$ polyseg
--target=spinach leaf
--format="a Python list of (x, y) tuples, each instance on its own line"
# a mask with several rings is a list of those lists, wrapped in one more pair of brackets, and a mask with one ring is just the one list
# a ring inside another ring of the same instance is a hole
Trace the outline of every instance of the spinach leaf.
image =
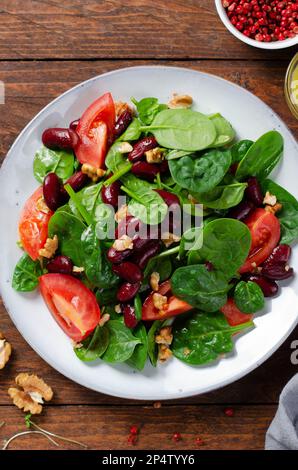
[(242, 140), (236, 143), (231, 147), (232, 163), (237, 163), (241, 161), (247, 152), (249, 148), (253, 145), (254, 142), (250, 140), (246, 139), (247, 140)]
[(203, 231), (202, 227), (191, 227), (183, 233), (183, 234), (180, 241), (179, 251), (179, 255), (180, 259), (185, 253), (193, 250), (197, 250), (202, 246), (203, 240)]
[(171, 160), (183, 157), (188, 155), (192, 155), (194, 153), (192, 152), (182, 150), (178, 150), (174, 149), (175, 150), (170, 150), (166, 155), (166, 160)]
[(102, 266), (101, 251), (99, 242), (94, 229), (91, 225), (82, 232), (81, 237), (81, 248), (83, 252), (85, 274), (87, 278), (92, 284), (97, 285), (98, 279), (99, 278)]
[(142, 132), (141, 127), (141, 123), (138, 118), (134, 118), (130, 125), (128, 127), (125, 131), (117, 140), (120, 141), (129, 141), (138, 140), (140, 137)]
[(162, 327), (163, 321), (157, 320), (155, 321), (154, 321), (148, 332), (147, 340), (148, 342), (148, 355), (153, 366), (156, 367), (157, 363), (158, 355), (158, 346), (155, 341), (155, 336), (159, 329)]
[(38, 260), (33, 261), (28, 254), (23, 254), (18, 262), (15, 267), (12, 280), (12, 287), (17, 291), (22, 292), (26, 292), (34, 290), (38, 285), (39, 281), (39, 277), (43, 274), (43, 270)]
[(139, 118), (142, 122), (144, 124), (149, 125), (160, 111), (167, 109), (167, 105), (163, 104), (160, 104), (157, 98), (151, 97), (147, 97), (138, 101), (132, 97), (131, 100), (134, 104), (136, 106)]
[(82, 346), (79, 348), (73, 348), (76, 355), (81, 361), (88, 362), (93, 361), (99, 358), (103, 355), (107, 348), (109, 343), (109, 329), (105, 326), (101, 327), (98, 325), (92, 334), (89, 336), (82, 342)]
[(139, 294), (138, 293), (134, 299), (134, 307), (136, 319), (139, 321), (142, 320), (142, 302), (141, 298)]
[(130, 329), (126, 327), (124, 323), (122, 318), (115, 320), (110, 320), (106, 325), (109, 331), (109, 344), (107, 349), (101, 358), (108, 363), (124, 362), (128, 360), (132, 355), (136, 346), (141, 343), (140, 339), (134, 336)]
[(108, 287), (104, 289), (98, 289), (96, 293), (96, 298), (98, 303), (100, 307), (112, 305), (114, 305), (118, 302), (116, 297), (118, 289), (118, 286), (114, 287), (113, 287), (108, 286), (110, 287)]
[(139, 370), (143, 369), (146, 363), (148, 351), (147, 337), (147, 333), (146, 329), (144, 325), (140, 323), (133, 331), (133, 335), (142, 342), (136, 346), (131, 357), (127, 360), (128, 365)]
[(166, 109), (157, 114), (150, 126), (141, 126), (141, 131), (149, 131), (154, 135), (160, 146), (167, 148), (174, 149), (192, 151), (201, 150), (210, 146), (216, 140), (216, 130), (214, 125), (208, 117), (198, 112), (187, 109)]
[(242, 180), (250, 176), (256, 176), (261, 180), (268, 176), (281, 159), (283, 148), (283, 138), (279, 132), (275, 131), (270, 131), (263, 135), (250, 147), (238, 166), (235, 176), (238, 180)]
[(199, 365), (206, 364), (217, 359), (221, 355), (232, 351), (234, 343), (233, 344), (232, 335), (245, 329), (254, 326), (253, 322), (249, 322), (239, 325), (233, 327), (229, 325), (223, 314), (219, 312), (211, 313), (196, 312), (186, 319), (180, 318), (174, 322), (173, 333), (173, 342), (171, 348), (173, 352), (174, 356), (186, 363), (194, 365)]
[(227, 302), (227, 293), (230, 288), (225, 278), (221, 273), (214, 271), (208, 271), (205, 265), (199, 264), (177, 268), (172, 275), (171, 282), (172, 290), (173, 294), (192, 305), (192, 306), (208, 312), (213, 312), (221, 308)]
[(234, 293), (234, 299), (237, 306), (242, 312), (247, 313), (254, 313), (263, 308), (265, 303), (264, 299), (264, 295), (262, 290), (259, 285), (254, 282), (250, 281), (246, 282), (240, 281), (236, 286)]
[(215, 127), (217, 134), (216, 140), (212, 143), (211, 147), (220, 147), (228, 144), (233, 141), (233, 140), (235, 136), (235, 132), (230, 123), (219, 113), (209, 116), (210, 121), (211, 120)]
[(209, 192), (198, 195), (198, 201), (206, 207), (219, 210), (227, 209), (235, 206), (241, 202), (243, 198), (245, 189), (246, 189), (247, 185), (246, 183), (235, 183), (223, 186), (219, 185)]
[(169, 168), (173, 178), (181, 187), (197, 193), (205, 193), (216, 187), (220, 182), (229, 168), (231, 163), (231, 155), (229, 150), (222, 151), (217, 149), (208, 150), (201, 158), (194, 158), (190, 156), (186, 156), (181, 158), (169, 161)]
[(105, 251), (102, 251), (101, 260), (101, 268), (98, 274), (96, 285), (98, 287), (104, 289), (111, 288), (115, 286), (119, 283), (119, 278), (112, 270), (112, 266), (111, 262), (107, 259), (107, 255)]
[(63, 181), (67, 180), (74, 172), (74, 157), (73, 152), (62, 150), (52, 150), (47, 148), (43, 146), (41, 149), (36, 152), (34, 159), (33, 165), (33, 169), (34, 175), (37, 180), (42, 183), (46, 175), (51, 172), (55, 172)]
[(118, 171), (126, 162), (126, 160), (124, 156), (119, 150), (121, 146), (121, 142), (116, 141), (110, 148), (105, 159), (105, 163), (106, 167), (114, 173)]
[(221, 218), (212, 221), (203, 227), (203, 245), (199, 251), (202, 261), (208, 261), (212, 263), (215, 269), (219, 271), (228, 279), (232, 278), (247, 258), (250, 249), (251, 241), (251, 236), (248, 227), (243, 223), (235, 219)]
[(269, 179), (265, 179), (261, 184), (264, 194), (267, 191), (276, 196), (277, 200), (282, 204), (282, 209), (276, 213), (281, 225), (281, 238), (280, 243), (290, 244), (297, 240), (298, 240), (298, 202), (295, 197), (286, 190), (276, 183)]
[(147, 282), (150, 275), (154, 272), (158, 272), (160, 277), (161, 282), (168, 279), (170, 277), (172, 270), (172, 263), (170, 258), (168, 257), (163, 257), (159, 258), (158, 256), (150, 259), (146, 266), (145, 270), (144, 271), (144, 281)]

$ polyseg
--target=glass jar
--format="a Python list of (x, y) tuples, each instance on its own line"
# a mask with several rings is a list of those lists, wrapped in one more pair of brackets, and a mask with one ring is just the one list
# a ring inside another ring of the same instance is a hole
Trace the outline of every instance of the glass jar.
[(285, 95), (288, 106), (294, 116), (298, 119), (298, 53), (296, 53), (291, 62), (289, 66), (286, 74), (285, 83)]

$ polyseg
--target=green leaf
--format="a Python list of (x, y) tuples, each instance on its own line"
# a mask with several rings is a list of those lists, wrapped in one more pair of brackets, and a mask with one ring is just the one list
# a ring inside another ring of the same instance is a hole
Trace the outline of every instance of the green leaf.
[(172, 263), (170, 258), (168, 257), (158, 257), (158, 254), (157, 257), (154, 257), (149, 260), (144, 271), (144, 282), (149, 282), (148, 280), (150, 276), (153, 272), (158, 272), (160, 277), (161, 282), (168, 279), (170, 277), (172, 270)]
[(141, 340), (133, 335), (130, 329), (125, 326), (122, 318), (118, 320), (111, 320), (106, 324), (109, 331), (110, 337), (109, 344), (107, 349), (102, 357), (103, 360), (110, 363), (123, 362), (127, 361), (132, 355), (136, 346), (141, 343)]
[(39, 260), (33, 261), (27, 254), (23, 254), (23, 255), (18, 262), (13, 273), (12, 286), (16, 291), (24, 292), (33, 291), (38, 285), (39, 281), (39, 277), (43, 274), (43, 270), (40, 264)]
[(203, 156), (199, 158), (194, 158), (190, 156), (186, 156), (181, 158), (169, 161), (169, 168), (173, 178), (181, 187), (197, 193), (205, 193), (215, 188), (220, 182), (229, 168), (231, 163), (231, 156), (230, 151), (226, 150), (222, 151), (217, 149), (212, 149), (203, 154)]
[(298, 202), (295, 197), (282, 187), (269, 179), (265, 179), (261, 184), (263, 192), (269, 191), (272, 194), (276, 196), (278, 202), (282, 204), (282, 209), (278, 211), (276, 215), (280, 221), (281, 227), (281, 238), (280, 243), (290, 244), (297, 240), (298, 240)]
[(167, 109), (167, 105), (161, 104), (159, 102), (157, 98), (151, 97), (147, 97), (138, 101), (133, 98), (131, 100), (135, 105), (137, 109), (139, 119), (141, 120), (143, 124), (147, 125), (151, 124), (151, 123), (156, 115), (161, 111), (165, 109)]
[(142, 319), (142, 302), (141, 298), (139, 294), (138, 293), (134, 299), (134, 307), (136, 319), (139, 321)]
[(215, 140), (212, 144), (211, 147), (215, 148), (216, 147), (220, 147), (228, 144), (234, 140), (235, 136), (235, 132), (230, 123), (219, 113), (218, 113), (211, 116), (209, 116), (209, 118), (212, 122), (214, 125), (216, 130), (217, 136)]
[(51, 172), (55, 173), (64, 181), (68, 179), (72, 175), (74, 171), (74, 157), (73, 152), (62, 150), (52, 150), (47, 148), (43, 146), (41, 149), (36, 152), (34, 159), (33, 165), (33, 169), (34, 175), (37, 180), (42, 183), (46, 175)]
[(170, 150), (166, 155), (166, 160), (171, 160), (179, 158), (186, 156), (191, 155), (194, 153), (192, 152), (182, 150), (178, 150), (174, 149), (175, 150)]
[(211, 313), (196, 312), (186, 319), (180, 318), (174, 322), (173, 333), (173, 342), (171, 348), (173, 352), (174, 356), (186, 363), (194, 365), (201, 365), (209, 363), (215, 360), (220, 356), (233, 350), (233, 346), (232, 335), (245, 329), (254, 326), (253, 322), (249, 322), (233, 327), (229, 325), (223, 314), (219, 312)]
[(93, 361), (99, 358), (103, 355), (107, 348), (109, 343), (109, 329), (105, 326), (101, 327), (98, 325), (92, 334), (89, 336), (82, 342), (82, 346), (79, 348), (73, 348), (76, 355), (81, 361), (88, 362)]
[(96, 298), (98, 303), (100, 307), (108, 306), (117, 304), (117, 297), (116, 297), (118, 289), (118, 286), (112, 288), (110, 286), (104, 289), (98, 289), (96, 293)]
[(146, 363), (148, 352), (147, 334), (146, 329), (144, 325), (140, 323), (133, 331), (133, 335), (142, 342), (136, 346), (132, 355), (127, 361), (128, 365), (139, 370), (143, 369)]
[(254, 313), (262, 309), (265, 303), (264, 296), (263, 292), (259, 285), (254, 282), (250, 281), (246, 282), (240, 281), (236, 286), (234, 293), (234, 299), (237, 306), (243, 313)]
[(151, 363), (155, 368), (157, 364), (158, 354), (158, 346), (155, 341), (155, 336), (158, 331), (162, 327), (163, 321), (157, 320), (155, 321), (154, 321), (148, 332), (148, 338), (147, 336), (148, 346), (148, 353)]
[(131, 141), (138, 140), (140, 137), (142, 132), (141, 127), (141, 123), (138, 118), (134, 118), (130, 125), (128, 127), (125, 131), (118, 139), (118, 141)]
[[(206, 207), (213, 209), (222, 210), (227, 209), (233, 207), (237, 205), (242, 201), (246, 187), (247, 187), (247, 183), (236, 183), (223, 186), (218, 186), (213, 189), (207, 193), (202, 193), (197, 196), (199, 203), (204, 205)], [(193, 196), (196, 198), (196, 195)]]
[(191, 227), (183, 233), (183, 234), (180, 241), (179, 252), (179, 258), (183, 257), (185, 253), (193, 250), (197, 250), (202, 246), (203, 238), (203, 231), (202, 227)]
[(231, 150), (232, 159), (232, 163), (237, 163), (241, 161), (247, 152), (249, 148), (253, 145), (254, 142), (250, 140), (241, 140), (233, 145), (230, 150)]
[(283, 150), (283, 138), (279, 132), (275, 131), (270, 131), (263, 135), (250, 147), (238, 166), (235, 176), (238, 180), (242, 180), (250, 176), (256, 176), (261, 180), (267, 177), (278, 163), (281, 158)]

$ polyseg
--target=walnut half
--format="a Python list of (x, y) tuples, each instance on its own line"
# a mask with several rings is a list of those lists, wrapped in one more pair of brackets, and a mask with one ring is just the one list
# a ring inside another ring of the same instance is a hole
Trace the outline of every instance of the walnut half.
[(12, 398), (14, 405), (21, 409), (25, 412), (29, 412), (32, 414), (40, 414), (42, 410), (42, 404), (46, 401), (50, 401), (53, 396), (53, 391), (42, 379), (37, 376), (33, 374), (31, 375), (27, 373), (20, 373), (15, 379), (16, 384), (19, 388), (12, 387), (8, 389), (8, 395)]
[(0, 330), (0, 370), (4, 368), (10, 357), (12, 349), (11, 350), (11, 346), (9, 342), (7, 342), (2, 332)]

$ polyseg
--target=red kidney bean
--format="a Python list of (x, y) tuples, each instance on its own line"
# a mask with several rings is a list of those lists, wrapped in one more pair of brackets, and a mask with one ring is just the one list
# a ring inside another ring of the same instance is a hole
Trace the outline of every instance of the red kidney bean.
[(120, 195), (120, 190), (121, 184), (119, 181), (115, 181), (115, 182), (107, 186), (103, 186), (102, 190), (101, 191), (102, 201), (106, 204), (108, 204), (116, 208), (118, 207), (118, 199)]
[(271, 297), (277, 294), (279, 288), (277, 283), (273, 280), (268, 279), (261, 275), (257, 274), (251, 274), (244, 276), (245, 281), (250, 281), (254, 282), (259, 285), (259, 286), (262, 290), (265, 297)]
[(49, 128), (44, 131), (42, 135), (42, 142), (46, 147), (54, 150), (57, 149), (72, 150), (78, 142), (78, 137), (75, 131), (71, 129), (61, 128)]
[(234, 218), (241, 221), (245, 219), (255, 207), (253, 203), (250, 201), (246, 201), (246, 200), (241, 202), (241, 203), (229, 210), (227, 217)]
[(60, 255), (55, 257), (55, 258), (48, 262), (47, 267), (48, 272), (52, 273), (56, 273), (67, 274), (71, 275), (73, 271), (73, 263), (69, 257), (62, 255)]
[(114, 129), (114, 134), (116, 138), (120, 136), (127, 128), (131, 122), (133, 117), (132, 118), (132, 113), (128, 110), (123, 111), (117, 119)]
[(144, 179), (148, 180), (149, 182), (153, 182), (156, 176), (160, 171), (159, 169), (159, 165), (153, 164), (148, 163), (143, 161), (138, 161), (132, 165), (131, 172), (137, 176)]
[(207, 261), (206, 260), (205, 265), (208, 272), (209, 270), (209, 272), (214, 270), (214, 266), (211, 262)]
[(141, 270), (143, 270), (146, 266), (148, 262), (153, 256), (157, 255), (160, 250), (160, 241), (158, 240), (150, 240), (150, 243), (147, 243), (144, 247), (144, 249), (139, 251), (139, 252), (134, 254), (132, 258), (132, 261), (138, 265)]
[(139, 282), (135, 283), (124, 282), (119, 288), (117, 292), (117, 300), (120, 302), (127, 302), (131, 300), (135, 297), (139, 290), (141, 285)]
[(43, 195), (46, 203), (50, 210), (55, 211), (62, 205), (65, 203), (63, 196), (62, 189), (62, 184), (58, 176), (54, 173), (50, 173), (44, 178), (43, 187)]
[(275, 264), (283, 263), (287, 263), (290, 257), (291, 253), (291, 248), (289, 245), (283, 244), (279, 244), (281, 245), (276, 246), (273, 250), (269, 257), (265, 260), (263, 264), (263, 268), (268, 267)]
[(165, 203), (169, 206), (179, 205), (180, 208), (180, 202), (178, 196), (174, 194), (164, 190), (160, 189), (155, 189), (156, 192), (161, 196)]
[(74, 131), (75, 131), (79, 123), (79, 119), (75, 119), (77, 120), (73, 120), (69, 125), (69, 129), (73, 130)]
[(143, 275), (139, 267), (135, 264), (131, 262), (127, 261), (117, 265), (115, 263), (112, 267), (113, 272), (118, 275), (118, 276), (131, 283), (134, 283), (142, 281), (143, 277)]
[(133, 327), (134, 329), (138, 322), (135, 314), (135, 310), (133, 306), (128, 304), (124, 305), (123, 304), (122, 309), (124, 318), (124, 322), (127, 327), (132, 329)]
[(77, 171), (79, 172), (74, 173), (66, 182), (65, 184), (69, 184), (75, 192), (76, 192), (82, 189), (89, 181), (89, 180), (88, 176), (81, 171)]
[(128, 154), (128, 159), (132, 162), (136, 162), (140, 160), (143, 156), (145, 152), (154, 148), (158, 146), (158, 144), (156, 140), (153, 136), (147, 136), (139, 141), (133, 146), (133, 150)]
[(107, 257), (110, 262), (114, 264), (119, 264), (121, 263), (132, 254), (132, 250), (127, 249), (127, 250), (122, 251), (118, 251), (114, 249), (116, 248), (110, 247), (107, 253)]
[(274, 280), (284, 280), (289, 278), (293, 276), (294, 274), (294, 270), (285, 263), (279, 263), (277, 264), (271, 264), (267, 266), (262, 268), (261, 272), (266, 278)]
[(167, 160), (163, 160), (159, 165), (159, 172), (162, 174), (166, 173), (167, 171), (168, 173), (169, 167), (168, 162)]
[(248, 200), (250, 200), (255, 206), (259, 207), (263, 205), (263, 196), (261, 188), (259, 183), (256, 177), (249, 177), (247, 181), (248, 186), (247, 187), (245, 191), (245, 194)]

